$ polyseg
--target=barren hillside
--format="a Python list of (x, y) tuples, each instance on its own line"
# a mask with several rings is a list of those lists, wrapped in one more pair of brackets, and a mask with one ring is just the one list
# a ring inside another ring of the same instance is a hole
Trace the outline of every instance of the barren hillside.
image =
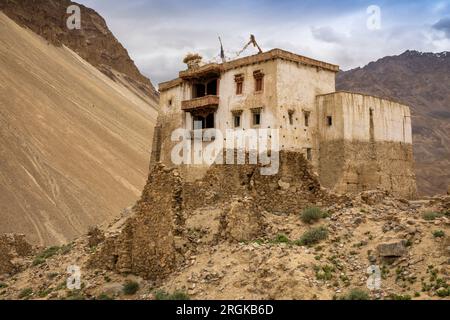
[[(105, 75), (66, 46), (55, 46), (31, 31), (23, 28), (0, 12), (0, 231), (24, 233), (32, 242), (41, 244), (62, 243), (86, 231), (88, 226), (106, 221), (137, 200), (143, 187), (148, 167), (153, 126), (158, 112), (151, 106), (153, 100), (142, 95)], [(117, 79), (124, 79), (124, 75), (111, 69), (117, 75)]]
[(349, 90), (398, 99), (412, 107), (412, 115), (414, 149), (419, 192), (425, 195), (444, 194), (450, 184), (450, 56), (450, 52), (436, 53), (423, 53), (415, 51), (408, 51), (398, 56), (386, 57), (371, 63), (363, 68), (359, 68), (339, 73), (337, 79), (337, 89), (342, 90)]
[[(158, 94), (148, 78), (142, 75), (129, 56), (127, 51), (114, 36), (109, 29), (104, 19), (96, 11), (69, 0), (0, 0), (0, 10), (20, 25), (28, 28), (54, 45), (58, 46), (65, 45), (112, 79), (121, 82), (141, 96), (149, 103), (157, 109), (156, 99)], [(75, 4), (80, 8), (81, 20), (81, 29), (69, 30), (65, 24), (69, 15), (65, 12), (71, 4)]]

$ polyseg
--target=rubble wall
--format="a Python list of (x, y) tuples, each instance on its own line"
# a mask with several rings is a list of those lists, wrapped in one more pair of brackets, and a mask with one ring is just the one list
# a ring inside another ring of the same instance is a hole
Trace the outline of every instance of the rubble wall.
[(175, 268), (177, 257), (175, 246), (175, 237), (182, 232), (184, 221), (182, 214), (182, 180), (178, 173), (159, 164), (154, 167), (150, 174), (141, 198), (133, 209), (135, 213), (127, 222), (120, 234), (108, 238), (91, 260), (90, 266), (110, 269), (122, 273), (133, 273), (148, 279), (161, 279)]

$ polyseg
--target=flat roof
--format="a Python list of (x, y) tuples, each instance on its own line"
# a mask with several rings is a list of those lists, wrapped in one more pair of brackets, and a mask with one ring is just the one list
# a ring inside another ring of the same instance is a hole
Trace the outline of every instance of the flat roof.
[(394, 103), (410, 108), (410, 106), (406, 103), (397, 99), (391, 97), (385, 96), (379, 96), (362, 92), (355, 92), (344, 90), (338, 90), (338, 91), (322, 94), (317, 95), (316, 97), (323, 97), (331, 95), (345, 94), (358, 95), (366, 97), (377, 98), (375, 99), (383, 100), (389, 102)]
[(197, 69), (193, 70), (187, 70), (179, 72), (179, 78), (170, 81), (159, 83), (159, 90), (167, 90), (182, 83), (182, 78), (188, 78), (194, 76), (199, 73), (205, 72), (212, 70), (223, 72), (245, 66), (276, 59), (280, 59), (289, 61), (324, 69), (333, 72), (339, 72), (339, 66), (310, 58), (276, 48), (269, 51), (245, 57), (240, 58), (222, 63), (211, 63), (204, 65)]

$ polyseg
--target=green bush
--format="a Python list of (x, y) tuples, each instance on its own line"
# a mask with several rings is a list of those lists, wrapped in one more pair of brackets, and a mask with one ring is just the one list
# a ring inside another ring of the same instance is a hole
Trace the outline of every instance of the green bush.
[(278, 234), (274, 240), (272, 240), (272, 243), (278, 244), (282, 243), (286, 243), (286, 244), (290, 243), (290, 242), (289, 238), (286, 235), (282, 234)]
[(448, 297), (450, 296), (450, 288), (444, 289), (446, 288), (442, 288), (438, 290), (437, 289), (436, 293), (439, 297), (443, 298)]
[(314, 228), (304, 233), (301, 238), (297, 241), (299, 245), (311, 245), (316, 244), (323, 240), (327, 239), (328, 235), (328, 231), (326, 227), (321, 226), (321, 227)]
[(340, 300), (370, 300), (370, 296), (369, 295), (366, 291), (359, 289), (353, 289), (345, 295), (337, 299)]
[(32, 266), (35, 266), (45, 263), (45, 259), (38, 257), (34, 259), (32, 263)]
[(137, 282), (133, 281), (127, 281), (123, 286), (123, 290), (122, 290), (125, 295), (134, 295), (139, 289), (139, 285)]
[(59, 253), (61, 249), (61, 248), (57, 246), (53, 246), (46, 249), (40, 253), (36, 256), (32, 263), (33, 266), (36, 266), (45, 263), (46, 259), (47, 259)]
[(33, 292), (32, 288), (27, 288), (23, 289), (19, 294), (18, 297), (19, 299), (23, 299), (27, 298), (33, 294)]
[(154, 293), (155, 299), (156, 300), (172, 300), (177, 301), (190, 300), (190, 297), (184, 292), (180, 291), (176, 291), (172, 294), (170, 294), (163, 290), (159, 290)]
[(104, 293), (103, 293), (99, 295), (97, 299), (98, 300), (113, 300), (115, 299), (111, 297)]
[(38, 295), (40, 298), (44, 298), (48, 296), (52, 291), (52, 289), (50, 288), (48, 289), (46, 289), (39, 292)]
[(333, 273), (335, 272), (335, 268), (334, 267), (329, 265), (324, 265), (326, 266), (316, 266), (314, 267), (316, 274), (316, 278), (319, 280), (323, 280), (328, 281), (332, 279), (333, 277)]
[(433, 236), (436, 238), (441, 238), (445, 237), (445, 232), (441, 230), (438, 230), (433, 232)]
[(304, 209), (302, 213), (301, 214), (301, 219), (304, 223), (311, 224), (318, 221), (324, 217), (324, 214), (320, 208), (316, 207), (311, 207)]
[(429, 221), (435, 220), (437, 218), (441, 217), (442, 215), (441, 213), (435, 212), (425, 212), (422, 216), (423, 219)]

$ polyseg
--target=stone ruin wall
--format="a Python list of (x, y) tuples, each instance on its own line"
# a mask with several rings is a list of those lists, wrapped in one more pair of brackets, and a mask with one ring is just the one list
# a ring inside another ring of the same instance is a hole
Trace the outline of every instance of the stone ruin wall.
[(259, 165), (213, 165), (202, 180), (187, 183), (177, 168), (169, 168), (159, 163), (152, 168), (141, 198), (134, 208), (134, 215), (127, 220), (120, 232), (106, 237), (90, 260), (89, 265), (96, 268), (104, 268), (122, 273), (132, 273), (151, 280), (161, 280), (184, 263), (186, 252), (194, 253), (201, 240), (199, 233), (210, 232), (209, 240), (212, 244), (221, 241), (249, 241), (264, 237), (266, 228), (265, 215), (269, 213), (276, 214), (298, 214), (303, 208), (313, 205), (325, 206), (346, 199), (329, 193), (321, 187), (308, 162), (298, 153), (281, 152), (280, 157), (281, 162), (279, 174), (271, 176), (261, 176)]

